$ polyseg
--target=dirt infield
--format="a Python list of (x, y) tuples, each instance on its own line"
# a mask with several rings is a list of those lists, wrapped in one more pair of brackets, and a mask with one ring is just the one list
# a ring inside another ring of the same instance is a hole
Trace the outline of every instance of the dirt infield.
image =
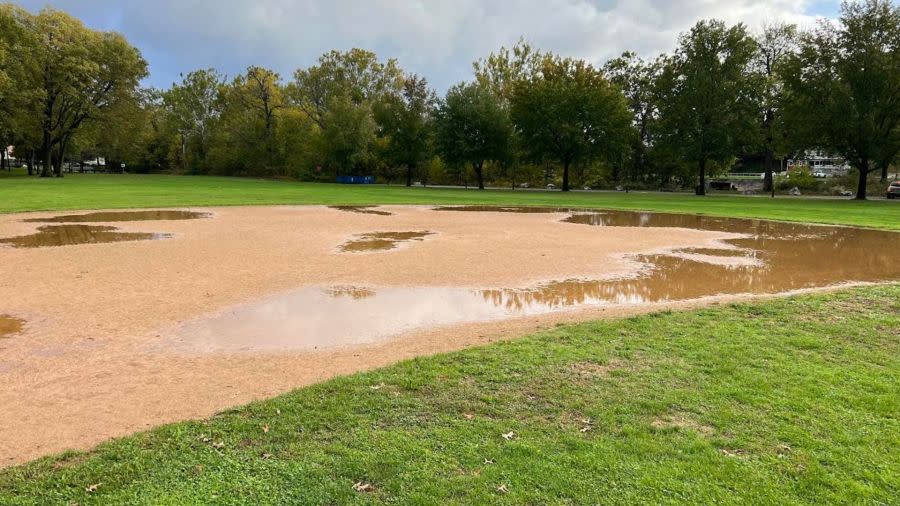
[[(443, 212), (424, 207), (379, 207), (377, 213), (348, 209), (286, 206), (190, 209), (201, 213), (191, 219), (98, 222), (136, 239), (108, 243), (54, 229), (53, 247), (0, 246), (0, 314), (23, 321), (21, 329), (0, 341), (0, 465), (10, 465), (69, 448), (84, 448), (108, 438), (176, 420), (206, 416), (227, 407), (270, 396), (329, 377), (384, 365), (406, 358), (484, 343), (562, 322), (706, 303), (737, 295), (689, 291), (686, 297), (640, 298), (614, 298), (577, 284), (584, 279), (617, 287), (648, 269), (634, 254), (650, 256), (685, 250), (670, 256), (721, 268), (759, 269), (759, 259), (735, 254), (736, 246), (723, 242), (743, 237), (725, 230), (624, 226), (588, 226), (560, 221), (569, 213)], [(0, 215), (0, 238), (33, 235), (43, 224), (30, 222), (62, 213)], [(361, 238), (390, 238), (387, 248), (345, 248), (346, 243)], [(851, 272), (835, 282), (895, 279), (900, 273), (890, 269), (866, 280)], [(532, 288), (566, 280), (565, 291), (548, 295)], [(347, 318), (359, 308), (365, 319)]]

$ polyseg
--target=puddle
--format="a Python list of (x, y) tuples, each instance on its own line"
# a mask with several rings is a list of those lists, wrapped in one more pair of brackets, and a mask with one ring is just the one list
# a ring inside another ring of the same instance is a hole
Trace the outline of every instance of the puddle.
[(681, 253), (695, 255), (701, 255), (721, 257), (749, 257), (754, 256), (755, 252), (750, 250), (715, 248), (705, 248), (700, 247), (696, 248), (684, 248), (675, 250), (676, 253)]
[[(676, 227), (737, 233), (742, 236), (721, 241), (722, 247), (680, 248), (669, 253), (628, 255), (644, 267), (635, 277), (603, 280), (561, 280), (535, 286), (488, 289), (441, 287), (391, 287), (374, 289), (362, 287), (307, 287), (231, 309), (218, 316), (202, 318), (189, 323), (179, 332), (181, 344), (195, 351), (271, 351), (319, 349), (332, 346), (372, 343), (412, 330), (450, 324), (532, 315), (592, 305), (635, 304), (685, 300), (717, 295), (775, 293), (853, 282), (900, 281), (900, 233), (861, 229), (655, 213), (579, 211), (565, 221), (595, 226)], [(429, 232), (400, 233), (365, 234), (360, 240), (378, 243), (421, 238)], [(375, 248), (372, 244), (352, 247), (364, 251)]]
[(392, 215), (393, 213), (383, 210), (377, 209), (377, 206), (328, 206), (329, 208), (343, 211), (347, 212), (351, 212), (365, 214), (388, 216)]
[(434, 234), (433, 232), (425, 231), (413, 231), (409, 232), (375, 232), (356, 235), (357, 238), (347, 242), (340, 247), (341, 252), (357, 252), (380, 251), (393, 249), (403, 242), (416, 241), (422, 241), (426, 236)]
[(164, 239), (172, 236), (170, 234), (138, 232), (123, 232), (112, 226), (81, 225), (70, 224), (68, 225), (50, 225), (38, 227), (38, 232), (33, 234), (6, 238), (0, 238), (0, 244), (8, 244), (13, 247), (20, 248), (27, 248), (50, 247), (81, 244)]
[(25, 222), (54, 223), (74, 223), (107, 222), (152, 221), (184, 220), (208, 218), (212, 216), (210, 213), (178, 210), (148, 210), (146, 211), (107, 211), (70, 215), (65, 215), (46, 218), (34, 218), (23, 220)]
[(11, 337), (13, 335), (19, 333), (22, 329), (24, 324), (23, 320), (6, 315), (0, 315), (0, 339)]
[(537, 305), (512, 311), (501, 305), (487, 303), (478, 291), (465, 288), (439, 287), (405, 288), (380, 288), (361, 298), (349, 296), (334, 296), (330, 290), (317, 287), (305, 287), (253, 303), (232, 308), (214, 317), (185, 323), (178, 331), (176, 347), (189, 352), (220, 352), (310, 350), (378, 342), (403, 332), (420, 328), (479, 320), (491, 320), (523, 313), (537, 313), (542, 311)]
[(432, 210), (439, 211), (479, 212), (494, 212), (511, 213), (534, 214), (567, 213), (572, 210), (565, 208), (539, 207), (513, 206), (497, 206), (475, 205), (467, 205), (465, 206), (441, 206), (432, 208)]

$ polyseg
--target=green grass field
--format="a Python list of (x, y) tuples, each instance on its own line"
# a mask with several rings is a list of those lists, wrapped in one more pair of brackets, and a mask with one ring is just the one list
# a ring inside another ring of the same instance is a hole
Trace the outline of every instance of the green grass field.
[(509, 342), (403, 362), (387, 368), (330, 381), (198, 421), (179, 423), (110, 442), (89, 453), (71, 453), (0, 471), (0, 504), (463, 504), (896, 504), (900, 483), (900, 284), (677, 313), (666, 313), (563, 327)]
[(782, 197), (777, 198), (716, 195), (701, 197), (680, 193), (563, 192), (457, 189), (407, 188), (400, 186), (365, 186), (288, 182), (240, 178), (151, 175), (75, 175), (59, 179), (46, 179), (22, 177), (0, 177), (0, 212), (79, 209), (282, 204), (469, 204), (580, 207), (660, 211), (851, 225), (900, 230), (900, 202), (877, 201), (863, 202), (841, 199)]

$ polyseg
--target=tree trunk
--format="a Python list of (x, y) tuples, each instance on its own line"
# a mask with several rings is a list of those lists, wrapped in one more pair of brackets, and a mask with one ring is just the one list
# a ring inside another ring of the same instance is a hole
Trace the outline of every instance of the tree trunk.
[(412, 183), (413, 168), (412, 165), (407, 165), (406, 184), (407, 187), (411, 187)]
[(767, 147), (765, 154), (765, 167), (764, 184), (763, 191), (767, 192), (771, 192), (773, 187), (774, 155), (771, 149)]
[(64, 160), (64, 155), (61, 148), (56, 157), (55, 157), (53, 161), (53, 170), (55, 177), (63, 177), (62, 171)]
[(706, 159), (704, 158), (699, 161), (699, 183), (695, 190), (696, 195), (701, 196), (706, 195), (705, 184), (705, 175)]
[(478, 187), (481, 191), (485, 189), (484, 185), (483, 176), (483, 161), (477, 163), (473, 163), (473, 170), (475, 171), (478, 183)]
[(6, 168), (8, 172), (11, 170), (7, 156), (7, 150), (4, 142), (4, 145), (2, 151), (0, 151), (0, 169)]
[(859, 177), (857, 191), (855, 198), (855, 200), (866, 200), (867, 178), (869, 171), (869, 163), (868, 159), (864, 158), (861, 161), (859, 169)]
[(52, 169), (52, 144), (49, 130), (43, 132), (42, 151), (43, 165), (41, 170), (40, 177), (52, 177), (51, 167)]
[(27, 172), (29, 176), (32, 176), (34, 172), (35, 162), (35, 154), (33, 148), (30, 152), (30, 163), (29, 161)]
[(882, 183), (886, 183), (888, 178), (888, 173), (889, 163), (888, 165), (887, 163), (882, 165), (881, 170), (881, 175), (880, 182)]
[(569, 185), (569, 172), (570, 160), (566, 159), (563, 162), (563, 176), (562, 191), (566, 192), (570, 190)]
[(63, 177), (63, 165), (65, 161), (65, 156), (68, 144), (69, 136), (65, 135), (62, 139), (59, 146), (59, 151), (57, 163), (55, 173), (56, 171), (56, 177)]

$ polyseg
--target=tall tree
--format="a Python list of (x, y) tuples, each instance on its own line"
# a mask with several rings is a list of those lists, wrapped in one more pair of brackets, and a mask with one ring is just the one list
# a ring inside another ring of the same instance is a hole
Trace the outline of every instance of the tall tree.
[(347, 99), (356, 106), (377, 101), (385, 94), (399, 91), (403, 81), (403, 75), (394, 58), (382, 63), (373, 52), (355, 48), (347, 52), (331, 51), (321, 56), (316, 65), (296, 71), (290, 89), (292, 100), (323, 128), (329, 107), (333, 101)]
[(239, 102), (259, 120), (262, 125), (260, 141), (266, 152), (265, 164), (271, 165), (274, 161), (276, 153), (275, 144), (275, 132), (278, 112), (285, 107), (284, 95), (282, 89), (279, 74), (271, 70), (251, 65), (247, 70), (245, 74), (236, 78), (232, 86), (234, 99)]
[[(33, 107), (38, 96), (34, 79), (34, 73), (30, 71), (34, 63), (34, 53), (37, 46), (37, 36), (30, 27), (34, 17), (22, 8), (9, 4), (0, 4), (0, 148), (4, 148), (24, 139), (27, 130), (35, 127)], [(3, 160), (8, 162), (4, 153)]]
[[(652, 137), (655, 123), (658, 119), (658, 103), (657, 82), (665, 63), (665, 58), (661, 56), (651, 61), (645, 60), (630, 52), (625, 52), (619, 57), (612, 59), (604, 66), (604, 70), (610, 81), (621, 88), (628, 102), (637, 135), (632, 139), (632, 178), (644, 177), (648, 176), (648, 150), (653, 146)], [(626, 179), (623, 174), (614, 180)]]
[(797, 51), (797, 34), (796, 25), (781, 23), (766, 24), (756, 37), (757, 49), (753, 64), (760, 77), (761, 93), (761, 131), (764, 156), (764, 191), (771, 191), (773, 186), (774, 158), (778, 146), (783, 146), (786, 133), (783, 116), (784, 88), (782, 73), (785, 62)]
[(516, 83), (523, 81), (530, 80), (540, 73), (544, 59), (553, 55), (546, 55), (541, 51), (532, 46), (528, 41), (522, 38), (511, 48), (502, 47), (484, 58), (474, 61), (473, 66), (475, 77), (479, 84), (489, 89), (503, 101), (508, 104), (512, 97)]
[(868, 173), (890, 164), (900, 150), (900, 6), (884, 0), (867, 0), (859, 3), (844, 2), (838, 25), (822, 21), (816, 30), (801, 37), (799, 53), (789, 60), (785, 79), (790, 98), (788, 114), (793, 128), (805, 134), (808, 144), (835, 152), (846, 158), (859, 174), (856, 199), (865, 200)]
[(133, 98), (140, 79), (147, 75), (147, 65), (136, 48), (132, 46), (119, 34), (112, 32), (97, 32), (87, 29), (80, 21), (60, 11), (45, 8), (34, 19), (32, 26), (39, 38), (33, 67), (40, 90), (40, 104), (41, 152), (44, 164), (41, 176), (49, 176), (54, 160), (56, 176), (62, 176), (61, 166), (69, 141), (83, 123), (94, 118), (117, 101)]
[(477, 178), (479, 189), (484, 189), (484, 162), (489, 161), (501, 161), (509, 156), (510, 140), (513, 130), (508, 111), (504, 108), (496, 94), (484, 86), (477, 83), (463, 83), (452, 87), (440, 104), (436, 113), (436, 132), (437, 144), (445, 160), (452, 164), (471, 164)]
[(758, 86), (751, 71), (750, 63), (756, 52), (756, 44), (741, 24), (729, 27), (719, 20), (699, 21), (690, 31), (680, 37), (679, 46), (661, 77), (660, 113), (662, 140), (675, 147), (685, 159), (694, 163), (698, 171), (697, 195), (705, 195), (705, 182), (707, 171), (712, 162), (721, 166), (726, 164), (741, 146), (750, 144), (755, 137), (755, 112), (758, 108)]
[(292, 103), (306, 113), (319, 127), (321, 134), (318, 144), (321, 159), (333, 168), (335, 174), (351, 169), (370, 158), (376, 134), (373, 107), (387, 97), (400, 94), (403, 82), (403, 74), (395, 60), (380, 61), (375, 53), (360, 49), (352, 49), (346, 52), (332, 51), (321, 56), (316, 65), (295, 71), (293, 82), (288, 86), (288, 94)]
[(220, 94), (224, 85), (224, 77), (214, 69), (202, 69), (183, 75), (181, 83), (173, 84), (171, 88), (163, 93), (163, 103), (180, 137), (182, 145), (182, 163), (187, 164), (189, 159), (185, 154), (187, 145), (191, 143), (196, 149), (195, 163), (205, 167), (210, 133), (221, 113), (222, 102)]
[(411, 186), (414, 172), (430, 155), (430, 138), (433, 115), (436, 99), (434, 91), (429, 88), (426, 79), (415, 75), (405, 77), (400, 93), (389, 95), (376, 104), (375, 115), (381, 136), (386, 138), (388, 158), (390, 162), (406, 168), (406, 186)]
[(572, 165), (589, 161), (599, 155), (609, 154), (624, 147), (632, 134), (631, 119), (625, 99), (618, 87), (611, 84), (599, 70), (581, 60), (554, 58), (545, 60), (540, 75), (529, 80), (518, 83), (512, 97), (512, 118), (525, 144), (536, 159), (551, 158), (561, 162), (563, 169), (562, 191), (569, 191), (569, 173)]

